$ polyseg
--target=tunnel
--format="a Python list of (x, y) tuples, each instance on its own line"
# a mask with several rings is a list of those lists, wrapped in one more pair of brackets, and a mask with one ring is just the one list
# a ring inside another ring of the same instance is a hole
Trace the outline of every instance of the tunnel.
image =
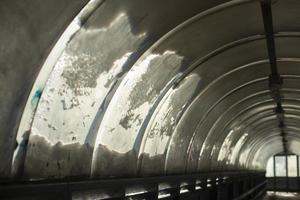
[[(267, 199), (266, 194), (281, 192), (293, 192), (280, 198), (287, 199), (300, 191), (299, 167), (300, 143), (300, 56), (300, 0), (91, 0), (0, 0), (0, 7), (0, 199), (18, 200), (69, 199), (82, 200), (105, 199), (173, 199), (234, 200)], [(285, 163), (283, 173), (278, 171), (281, 166), (279, 162)], [(289, 172), (292, 162), (295, 167), (294, 172)]]

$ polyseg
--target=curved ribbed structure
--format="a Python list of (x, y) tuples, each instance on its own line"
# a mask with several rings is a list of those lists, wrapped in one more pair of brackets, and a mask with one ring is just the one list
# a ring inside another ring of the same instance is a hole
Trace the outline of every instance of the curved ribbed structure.
[(299, 154), (300, 85), (300, 26), (299, 16), (300, 0), (281, 0), (272, 2), (273, 22), (278, 71), (283, 81), (280, 87), (280, 104), (283, 110), (284, 126), (279, 126), (276, 99), (269, 86), (270, 64), (260, 1), (250, 0), (190, 0), (186, 1), (178, 0), (150, 1), (144, 0), (115, 0), (41, 1), (33, 0), (29, 5), (20, 1), (0, 1), (1, 26), (0, 41), (6, 47), (1, 50), (0, 109), (0, 175), (4, 178), (38, 179), (63, 178), (72, 176), (95, 177), (127, 176), (136, 177), (159, 175), (186, 174), (216, 171), (265, 170), (268, 158), (282, 151)]

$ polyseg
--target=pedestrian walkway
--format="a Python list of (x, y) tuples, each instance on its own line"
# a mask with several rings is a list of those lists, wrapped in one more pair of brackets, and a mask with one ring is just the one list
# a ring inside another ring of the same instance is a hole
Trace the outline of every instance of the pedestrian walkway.
[(267, 194), (264, 200), (300, 200), (300, 193), (296, 193), (280, 192), (267, 192)]

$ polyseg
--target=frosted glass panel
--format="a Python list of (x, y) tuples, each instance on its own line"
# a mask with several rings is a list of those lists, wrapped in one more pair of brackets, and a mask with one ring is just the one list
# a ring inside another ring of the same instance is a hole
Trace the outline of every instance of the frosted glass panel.
[(296, 157), (295, 155), (292, 155), (288, 156), (288, 176), (291, 177), (297, 177), (297, 162)]
[(276, 175), (277, 176), (286, 176), (286, 169), (285, 156), (276, 156), (275, 159)]
[(274, 172), (273, 165), (274, 161), (272, 156), (268, 161), (266, 171), (266, 177), (274, 177)]

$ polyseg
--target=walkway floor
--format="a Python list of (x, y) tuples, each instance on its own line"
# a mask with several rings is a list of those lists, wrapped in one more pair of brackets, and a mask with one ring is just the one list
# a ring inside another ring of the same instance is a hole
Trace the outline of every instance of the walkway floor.
[(300, 193), (295, 193), (279, 192), (268, 192), (267, 195), (264, 200), (300, 200)]

